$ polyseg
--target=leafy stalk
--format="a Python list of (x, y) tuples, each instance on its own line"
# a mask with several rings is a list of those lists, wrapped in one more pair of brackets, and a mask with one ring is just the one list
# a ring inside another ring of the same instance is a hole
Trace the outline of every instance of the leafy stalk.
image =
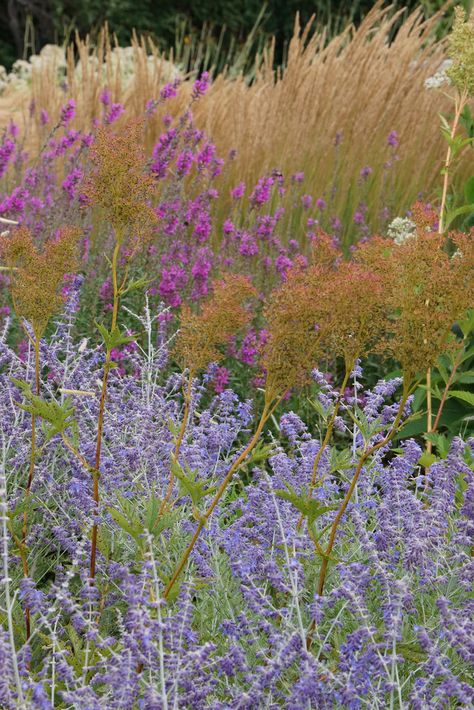
[[(399, 428), (405, 406), (409, 397), (416, 388), (404, 383), (403, 392), (395, 418), (392, 427), (384, 438), (376, 444), (367, 448), (362, 452), (357, 465), (350, 485), (335, 517), (330, 529), (328, 544), (322, 555), (322, 561), (319, 575), (317, 593), (321, 596), (323, 595), (329, 562), (334, 546), (339, 525), (350, 502), (357, 485), (358, 480), (364, 464), (372, 455), (385, 446), (393, 439)], [(313, 621), (308, 630), (307, 642), (308, 648), (310, 647), (315, 626)]]
[(213, 511), (221, 499), (235, 473), (246, 460), (258, 442), (262, 433), (264, 426), (282, 400), (282, 396), (277, 399), (265, 402), (259, 422), (253, 435), (246, 447), (232, 464), (207, 509), (200, 517), (197, 527), (190, 542), (184, 552), (169, 581), (164, 591), (164, 599), (168, 598), (175, 584), (182, 572), (197, 541), (202, 530), (205, 526)]
[[(174, 450), (172, 454), (172, 462), (177, 465), (181, 447), (188, 422), (190, 412), (191, 394), (192, 382), (194, 373), (191, 369), (189, 372), (184, 394), (184, 410), (181, 424)], [(160, 506), (156, 522), (158, 522), (164, 512), (173, 492), (174, 483), (176, 478), (175, 473), (172, 466), (171, 470), (170, 479), (166, 494)]]
[[(316, 484), (318, 468), (321, 457), (328, 445), (333, 431), (335, 419), (336, 419), (343, 396), (354, 365), (351, 366), (353, 367), (347, 368), (344, 376), (332, 414), (329, 420), (324, 439), (317, 453), (313, 464), (312, 475), (308, 493), (308, 497), (311, 498)], [(300, 531), (304, 518), (304, 516), (302, 512), (297, 524), (297, 530)]]
[[(23, 515), (23, 521), (20, 552), (22, 563), (23, 575), (26, 579), (29, 575), (29, 571), (27, 551), (28, 517), (28, 501), (30, 496), (34, 475), (34, 469), (37, 455), (36, 446), (36, 414), (32, 413), (31, 418), (31, 437), (30, 462), (27, 483), (25, 490), (25, 509)], [(40, 338), (36, 335), (33, 341), (34, 346), (35, 364), (35, 387), (36, 395), (39, 396), (40, 392), (40, 363), (39, 356)], [(25, 615), (26, 640), (30, 640), (31, 630), (31, 615), (30, 608), (25, 606)]]
[[(96, 444), (95, 457), (95, 465), (93, 469), (93, 497), (95, 505), (95, 515), (98, 515), (100, 499), (99, 481), (102, 444), (107, 388), (110, 370), (112, 369), (111, 361), (111, 352), (113, 348), (113, 343), (109, 338), (106, 343), (106, 356), (104, 367), (102, 383), (98, 418)], [(111, 328), (112, 335), (116, 331), (120, 296), (120, 289), (118, 285), (118, 259), (120, 251), (121, 242), (118, 238), (113, 253), (111, 266), (113, 287), (113, 306)], [(90, 571), (90, 579), (94, 581), (96, 572), (96, 562), (98, 531), (98, 523), (94, 521), (91, 538)]]

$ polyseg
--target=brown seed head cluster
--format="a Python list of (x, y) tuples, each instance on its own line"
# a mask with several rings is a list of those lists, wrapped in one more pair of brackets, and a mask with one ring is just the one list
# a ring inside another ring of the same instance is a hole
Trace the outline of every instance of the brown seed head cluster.
[(121, 242), (126, 235), (137, 237), (142, 241), (149, 237), (157, 219), (152, 207), (152, 201), (156, 194), (156, 184), (152, 176), (146, 170), (146, 158), (143, 146), (141, 121), (135, 121), (130, 123), (118, 133), (106, 128), (99, 129), (91, 151), (92, 172), (86, 178), (83, 185), (83, 193), (90, 204), (97, 206), (103, 211), (106, 218), (113, 226), (117, 240)]
[(247, 277), (234, 274), (226, 274), (214, 282), (212, 297), (202, 306), (200, 314), (192, 313), (188, 305), (182, 307), (180, 328), (178, 334), (174, 354), (179, 365), (184, 368), (189, 368), (193, 373), (206, 368), (212, 362), (219, 362), (223, 356), (222, 348), (228, 343), (230, 339), (246, 326), (251, 319), (252, 315), (248, 307), (249, 302), (256, 294), (255, 290)]
[(413, 380), (417, 374), (435, 365), (438, 357), (456, 343), (451, 328), (474, 302), (474, 235), (450, 234), (451, 238), (458, 251), (452, 256), (447, 252), (445, 239), (442, 235), (418, 231), (415, 237), (399, 245), (382, 238), (377, 238), (359, 248), (357, 258), (371, 266), (384, 281), (389, 317), (387, 324), (387, 335), (381, 342), (380, 349), (400, 362), (407, 380)]
[(66, 226), (61, 229), (57, 237), (48, 241), (41, 252), (37, 251), (30, 231), (24, 227), (17, 228), (8, 236), (2, 237), (0, 241), (0, 254), (2, 259), (11, 270), (11, 288), (14, 307), (18, 317), (24, 318), (32, 325), (36, 339), (41, 338), (51, 317), (60, 309), (64, 301), (61, 291), (64, 285), (64, 274), (75, 272), (77, 265), (79, 231), (76, 227)]

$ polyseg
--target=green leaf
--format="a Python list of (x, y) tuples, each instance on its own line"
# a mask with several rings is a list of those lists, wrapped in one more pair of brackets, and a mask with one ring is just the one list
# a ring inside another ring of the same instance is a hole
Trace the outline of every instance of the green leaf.
[(474, 407), (474, 393), (462, 390), (453, 390), (449, 392), (448, 397), (453, 397), (459, 400), (464, 401)]
[(318, 500), (313, 498), (309, 498), (308, 494), (300, 495), (293, 489), (291, 485), (287, 484), (287, 490), (277, 490), (276, 495), (281, 498), (290, 501), (302, 514), (308, 521), (310, 525), (319, 517), (330, 511), (338, 508), (338, 505), (324, 505)]
[(470, 384), (474, 383), (474, 370), (467, 370), (469, 371), (462, 372), (458, 374), (457, 373), (453, 381), (457, 383), (464, 384)]
[(121, 345), (125, 344), (134, 340), (136, 336), (134, 335), (125, 335), (117, 326), (111, 332), (102, 324), (95, 322), (96, 326), (101, 334), (105, 344), (108, 352), (115, 348), (117, 348)]
[(471, 112), (470, 106), (467, 103), (461, 114), (460, 121), (464, 128), (468, 137), (472, 139), (474, 136), (474, 119)]
[[(430, 441), (434, 444), (437, 450), (440, 457), (444, 459), (448, 455), (451, 441), (451, 439), (444, 434), (440, 434), (435, 432), (431, 432), (426, 434), (425, 438)], [(421, 465), (427, 465), (422, 463), (421, 463)]]
[(180, 485), (180, 489), (183, 495), (188, 495), (191, 499), (194, 505), (197, 506), (202, 499), (211, 494), (218, 488), (215, 486), (206, 489), (207, 482), (202, 480), (195, 480), (196, 472), (189, 469), (187, 469), (187, 476), (178, 462), (172, 462), (171, 467), (173, 473), (178, 480)]
[(460, 215), (469, 213), (474, 212), (474, 204), (470, 204), (468, 205), (464, 205), (453, 210), (449, 210), (446, 214), (446, 217), (444, 225), (444, 228), (446, 231), (453, 221)]
[(474, 330), (474, 308), (470, 308), (465, 318), (459, 321), (459, 325), (464, 337), (467, 338)]
[(465, 500), (465, 494), (469, 487), (469, 485), (465, 479), (464, 473), (458, 475), (456, 483), (457, 483), (456, 487), (455, 496), (455, 503), (458, 509), (462, 508), (464, 504)]
[(143, 545), (143, 541), (142, 536), (144, 532), (143, 526), (135, 520), (131, 521), (120, 511), (114, 508), (107, 508), (108, 511), (114, 520), (119, 526), (123, 530), (129, 534), (137, 543), (141, 548)]
[(32, 394), (32, 390), (30, 384), (28, 383), (24, 380), (18, 378), (10, 377), (10, 379), (13, 383), (14, 384), (26, 394)]
[(428, 657), (426, 653), (421, 649), (420, 645), (416, 642), (397, 642), (396, 647), (396, 652), (402, 656), (406, 660), (417, 664), (422, 663), (426, 661)]
[(148, 278), (142, 277), (131, 281), (128, 285), (121, 293), (124, 295), (131, 291), (140, 289), (145, 287), (152, 283), (153, 279)]
[(464, 183), (464, 194), (466, 203), (470, 204), (470, 205), (474, 204), (474, 176), (472, 176)]
[(422, 455), (418, 461), (418, 464), (424, 468), (428, 468), (434, 463), (438, 460), (437, 456), (427, 451), (425, 451)]
[(35, 416), (43, 419), (50, 426), (43, 426), (45, 434), (45, 444), (56, 434), (63, 434), (69, 427), (74, 426), (75, 421), (74, 419), (75, 409), (71, 402), (68, 398), (61, 404), (53, 400), (48, 401), (32, 393), (31, 388), (28, 384), (20, 380), (15, 380), (14, 383), (21, 387), (28, 403), (16, 403), (19, 408)]

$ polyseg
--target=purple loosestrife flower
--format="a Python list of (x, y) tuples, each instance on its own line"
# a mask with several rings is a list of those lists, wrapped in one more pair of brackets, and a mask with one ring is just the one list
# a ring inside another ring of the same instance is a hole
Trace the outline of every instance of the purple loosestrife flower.
[(125, 109), (122, 103), (118, 103), (112, 104), (108, 113), (105, 118), (105, 124), (110, 125), (113, 123), (124, 113)]
[(83, 174), (82, 170), (78, 168), (74, 168), (63, 182), (62, 185), (63, 190), (66, 192), (70, 200), (73, 200), (77, 193), (77, 187), (83, 178)]
[(244, 182), (240, 182), (236, 187), (231, 190), (231, 194), (232, 198), (236, 200), (242, 198), (245, 192), (245, 184)]
[(76, 105), (74, 99), (69, 99), (67, 103), (62, 107), (60, 117), (60, 125), (66, 127), (73, 119), (75, 115), (76, 111)]
[(209, 72), (206, 71), (202, 73), (200, 77), (194, 83), (192, 96), (194, 100), (204, 95), (208, 90), (211, 84)]
[(298, 184), (302, 183), (304, 180), (304, 172), (296, 172), (298, 173), (294, 173), (291, 177), (291, 181)]
[(14, 154), (15, 150), (15, 142), (9, 139), (4, 138), (4, 139), (0, 147), (0, 179), (6, 173), (9, 164)]
[(399, 139), (397, 131), (393, 130), (389, 133), (389, 134), (387, 138), (387, 142), (391, 147), (396, 148), (399, 146)]
[(250, 203), (255, 207), (259, 207), (264, 204), (270, 199), (272, 187), (275, 181), (273, 177), (264, 177), (259, 179), (256, 186), (250, 196)]

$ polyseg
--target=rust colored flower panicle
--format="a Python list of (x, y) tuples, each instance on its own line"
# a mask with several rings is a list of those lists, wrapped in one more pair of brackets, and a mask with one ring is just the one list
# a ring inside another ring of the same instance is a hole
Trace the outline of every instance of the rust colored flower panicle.
[(79, 230), (74, 227), (66, 226), (61, 229), (56, 237), (46, 242), (42, 251), (37, 250), (30, 232), (26, 227), (19, 227), (8, 236), (2, 237), (0, 243), (0, 256), (11, 270), (11, 289), (15, 312), (31, 324), (37, 341), (41, 338), (51, 317), (61, 308), (64, 299), (61, 291), (64, 284), (64, 275), (76, 271)]
[(266, 371), (266, 395), (269, 400), (305, 383), (312, 368), (322, 354), (322, 344), (327, 333), (327, 325), (329, 318), (329, 308), (327, 271), (316, 264), (306, 268), (297, 266), (289, 271), (283, 284), (272, 292), (264, 312), (269, 334), (263, 356), (262, 364)]
[(325, 269), (335, 269), (342, 259), (343, 255), (341, 251), (335, 242), (334, 238), (326, 232), (320, 227), (317, 227), (312, 242), (311, 259), (311, 263)]
[(156, 183), (146, 168), (146, 158), (143, 145), (142, 134), (143, 126), (141, 121), (130, 122), (121, 132), (114, 132), (108, 128), (99, 128), (91, 153), (92, 170), (83, 183), (82, 191), (89, 205), (99, 207), (114, 229), (117, 242), (123, 242), (126, 234), (137, 236), (139, 241), (147, 240), (157, 219), (152, 207), (152, 202), (156, 194)]
[(366, 355), (376, 347), (386, 328), (387, 312), (386, 293), (383, 275), (353, 261), (341, 263), (328, 284), (328, 297), (331, 307), (328, 311), (328, 324), (325, 345), (327, 354), (332, 357), (342, 357), (347, 371), (351, 372), (357, 359)]
[(384, 278), (385, 288), (390, 317), (387, 323), (387, 335), (382, 344), (383, 350), (400, 362), (406, 379), (413, 380), (416, 374), (434, 366), (439, 356), (456, 344), (451, 328), (474, 302), (474, 285), (473, 258), (474, 240), (473, 235), (452, 234), (451, 239), (457, 250), (452, 257), (448, 251), (445, 237), (437, 233), (418, 232), (414, 237), (398, 245), (386, 239), (377, 238), (359, 249), (357, 258), (371, 265)]
[(188, 306), (184, 306), (181, 313), (181, 321), (174, 352), (175, 358), (180, 366), (188, 369), (193, 373), (206, 368), (212, 362), (217, 362), (223, 358), (222, 347), (226, 345), (232, 336), (242, 329), (251, 319), (252, 315), (247, 306), (248, 301), (257, 294), (248, 278), (233, 274), (226, 274), (214, 282), (212, 297), (202, 306), (200, 314), (192, 313)]
[(418, 233), (434, 232), (438, 230), (439, 217), (438, 212), (428, 204), (421, 201), (416, 201), (411, 208), (411, 218), (415, 224)]

